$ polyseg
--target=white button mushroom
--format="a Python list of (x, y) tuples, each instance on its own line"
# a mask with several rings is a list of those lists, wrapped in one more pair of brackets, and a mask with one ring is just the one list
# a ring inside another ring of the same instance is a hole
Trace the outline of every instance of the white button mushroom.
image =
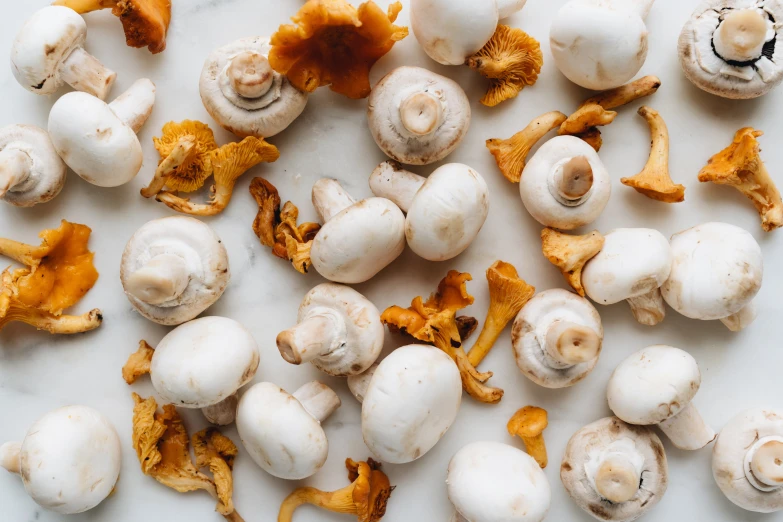
[(662, 498), (668, 487), (668, 466), (663, 444), (651, 428), (627, 424), (615, 417), (608, 417), (589, 424), (575, 433), (568, 442), (562, 461), (560, 475), (563, 484), (569, 495), (580, 508), (600, 521), (630, 522), (642, 516), (654, 507)]
[(641, 68), (646, 60), (648, 47), (648, 32), (644, 22), (655, 0), (571, 0), (559, 10), (550, 29), (550, 44), (556, 66), (571, 81), (587, 89), (604, 90), (619, 87), (633, 78)]
[(669, 277), (672, 265), (673, 253), (668, 241), (661, 233), (653, 229), (637, 228), (615, 229), (606, 235), (602, 250), (594, 257), (587, 262), (582, 271), (582, 282), (587, 296), (594, 301), (603, 305), (611, 305), (626, 299), (634, 316), (639, 323), (651, 326), (660, 323), (665, 316), (665, 308), (660, 289)]
[(199, 86), (202, 101), (209, 114), (225, 129), (239, 136), (271, 137), (285, 130), (303, 111), (309, 96), (293, 86), (287, 78), (272, 69), (267, 58), (271, 47), (268, 38), (253, 37), (241, 39), (213, 51), (206, 60), (201, 75)]
[(312, 200), (319, 217), (325, 223), (314, 239), (311, 251), (312, 264), (321, 276), (331, 281), (348, 284), (357, 284), (369, 280), (391, 263), (402, 253), (405, 247), (405, 217), (402, 212), (393, 202), (383, 198), (371, 198), (356, 202), (336, 180), (324, 178), (316, 182), (312, 190)]
[(685, 450), (697, 450), (709, 444), (715, 437), (715, 432), (707, 425), (691, 402), (701, 385), (701, 374), (695, 359), (685, 351), (670, 346), (655, 345), (643, 349), (629, 356), (616, 367), (609, 381), (607, 395), (609, 406), (616, 416), (629, 424), (640, 425), (658, 425), (676, 447)]
[(59, 155), (71, 169), (88, 182), (101, 187), (115, 187), (130, 182), (140, 171), (143, 160), (142, 147), (136, 135), (151, 114), (155, 100), (155, 86), (149, 79), (141, 79), (134, 83), (131, 88), (108, 105), (90, 94), (75, 92), (67, 94), (60, 98), (51, 109), (48, 124), (49, 135)]
[(486, 441), (471, 443), (459, 450), (449, 462), (447, 480), (448, 496), (460, 516), (471, 522), (542, 522), (550, 510), (551, 490), (546, 476), (536, 461), (526, 453), (514, 447), (502, 443)]
[(447, 156), (459, 146), (467, 133), (471, 120), (471, 111), (468, 98), (460, 86), (454, 81), (423, 68), (404, 66), (394, 70), (383, 78), (373, 89), (368, 101), (368, 119), (369, 127), (375, 141), (387, 156), (404, 164), (425, 165), (439, 161)]
[(12, 72), (19, 83), (29, 91), (43, 95), (54, 94), (65, 82), (76, 90), (91, 94), (103, 100), (107, 97), (116, 78), (116, 73), (106, 68), (94, 57), (85, 51), (83, 47), (86, 39), (87, 29), (86, 23), (82, 17), (70, 8), (58, 6), (49, 6), (38, 11), (29, 19), (17, 35), (12, 48), (11, 55)]
[(562, 289), (550, 289), (535, 295), (520, 311), (512, 327), (512, 344), (517, 364), (523, 374), (534, 382), (547, 388), (560, 388), (572, 386), (586, 377), (597, 364), (602, 345), (603, 333), (601, 319), (596, 309), (584, 298)]
[(729, 500), (745, 510), (763, 513), (770, 513), (783, 510), (783, 412), (778, 410), (760, 409), (748, 410), (734, 417), (723, 429), (717, 438), (712, 457), (712, 466), (714, 478), (720, 489)]
[(121, 261), (120, 276), (126, 295), (136, 310), (150, 320), (163, 325), (178, 325), (193, 319), (206, 310), (221, 297), (230, 279), (229, 266), (226, 249), (214, 231), (206, 224), (193, 218), (182, 216), (172, 216), (151, 221), (140, 228), (131, 238), (125, 248)]
[(558, 136), (543, 144), (525, 167), (520, 182), (520, 192), (523, 203), (531, 216), (545, 226), (565, 230), (571, 230), (591, 223), (599, 217), (608, 202), (611, 192), (611, 181), (607, 171), (595, 150), (584, 141), (573, 136)]
[(325, 464), (328, 454), (328, 443), (326, 435), (321, 425), (341, 404), (339, 397), (329, 388), (320, 382), (314, 381), (303, 386), (292, 395), (271, 383), (259, 383), (250, 388), (241, 398), (237, 411), (237, 427), (242, 443), (255, 462), (265, 471), (278, 478), (290, 480), (299, 480), (312, 476)]
[(330, 375), (344, 377), (363, 373), (376, 361), (381, 352), (384, 342), (384, 330), (378, 309), (361, 294), (346, 286), (330, 283), (315, 286), (304, 298), (299, 309), (297, 326), (282, 332), (277, 336), (277, 346), (283, 358), (289, 363), (298, 365), (309, 361), (318, 369)]
[(67, 406), (53, 411), (45, 415), (30, 428), (22, 442), (11, 442), (0, 446), (0, 466), (21, 476), (26, 491), (35, 502), (46, 509), (62, 514), (77, 514), (94, 508), (111, 494), (119, 477), (122, 459), (120, 438), (110, 421), (97, 411), (85, 406)]
[(755, 317), (755, 308), (752, 301), (761, 287), (763, 275), (763, 259), (760, 246), (749, 232), (733, 225), (713, 222), (700, 225), (674, 235), (670, 240), (674, 259), (669, 278), (661, 289), (665, 301), (678, 312), (692, 319), (709, 320), (721, 320), (731, 331), (737, 331), (749, 325)]
[(18, 207), (30, 207), (40, 203), (45, 203), (56, 197), (63, 188), (66, 177), (66, 166), (57, 154), (46, 131), (31, 125), (10, 125), (0, 129), (0, 199)]
[(489, 192), (486, 183), (481, 175), (467, 165), (456, 163), (441, 166), (426, 178), (406, 171), (397, 162), (387, 161), (375, 169), (370, 178), (370, 187), (374, 195), (392, 200), (406, 214), (405, 233), (408, 244), (415, 253), (429, 261), (444, 261), (454, 258), (466, 250), (479, 233), (488, 215), (489, 209)]

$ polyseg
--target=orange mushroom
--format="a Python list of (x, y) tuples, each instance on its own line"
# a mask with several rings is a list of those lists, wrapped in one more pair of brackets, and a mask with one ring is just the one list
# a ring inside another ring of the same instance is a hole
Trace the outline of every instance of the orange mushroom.
[(570, 286), (581, 296), (585, 297), (585, 291), (582, 282), (582, 271), (586, 263), (602, 250), (606, 238), (596, 231), (580, 236), (565, 234), (546, 227), (541, 233), (543, 254), (549, 261), (560, 269)]

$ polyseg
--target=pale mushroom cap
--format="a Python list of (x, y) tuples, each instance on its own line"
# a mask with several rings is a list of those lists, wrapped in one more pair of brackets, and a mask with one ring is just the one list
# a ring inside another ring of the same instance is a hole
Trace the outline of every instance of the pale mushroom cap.
[(449, 498), (456, 509), (465, 519), (476, 522), (540, 522), (544, 520), (549, 510), (551, 498), (550, 486), (545, 474), (533, 458), (521, 450), (503, 443), (486, 441), (468, 444), (458, 451), (451, 460), (448, 467), (447, 486)]
[(693, 319), (712, 320), (721, 319), (738, 312), (750, 303), (761, 288), (763, 273), (763, 258), (760, 246), (749, 232), (733, 225), (722, 223), (706, 223), (676, 234), (671, 239), (671, 246), (674, 258), (670, 276), (661, 288), (664, 300), (679, 313)]
[(164, 402), (187, 408), (201, 408), (216, 404), (228, 397), (253, 379), (259, 364), (259, 349), (252, 335), (239, 323), (231, 319), (219, 317), (204, 317), (184, 324), (174, 329), (160, 341), (154, 352), (150, 373), (153, 386)]
[(626, 228), (615, 230), (605, 235), (605, 242), (602, 250), (585, 265), (582, 274), (582, 283), (588, 296), (594, 301), (603, 305), (610, 305), (631, 298), (646, 294), (660, 287), (669, 277), (672, 265), (672, 250), (666, 238), (657, 230), (641, 228)]
[(373, 454), (381, 461), (396, 464), (412, 462), (425, 454), (440, 440), (456, 419), (462, 396), (462, 386), (459, 371), (451, 358), (439, 349), (422, 345), (409, 345), (395, 350), (380, 363), (373, 376), (362, 404), (362, 431), (365, 443)]
[(772, 436), (783, 436), (783, 412), (779, 410), (757, 408), (748, 410), (738, 415), (728, 422), (719, 435), (714, 446), (712, 460), (713, 475), (717, 484), (726, 497), (735, 504), (744, 509), (755, 512), (768, 513), (783, 510), (783, 488), (765, 492), (755, 488), (746, 478), (745, 469), (745, 459), (749, 448), (758, 440)]
[(35, 502), (45, 508), (61, 514), (76, 514), (92, 509), (103, 501), (112, 491), (119, 477), (122, 459), (120, 438), (109, 420), (94, 409), (84, 406), (68, 406), (53, 411), (45, 415), (30, 428), (21, 446), (21, 475), (25, 489)]
[(267, 472), (276, 477), (289, 480), (301, 480), (314, 474), (325, 464), (328, 454), (328, 442), (324, 431), (317, 419), (308, 412), (296, 398), (274, 384), (265, 382), (256, 384), (244, 393), (238, 405), (236, 423), (240, 438), (245, 448), (257, 464)]
[(13, 205), (21, 207), (28, 207), (41, 203), (45, 203), (53, 199), (61, 192), (66, 180), (66, 165), (59, 157), (46, 131), (32, 125), (10, 125), (0, 129), (0, 152), (7, 149), (21, 151), (30, 159), (31, 168), (27, 180), (11, 188), (2, 199)]
[(124, 289), (129, 277), (156, 256), (168, 254), (178, 256), (184, 260), (190, 275), (188, 283), (183, 293), (176, 298), (161, 305), (153, 305), (142, 301), (126, 291), (127, 297), (136, 310), (150, 320), (163, 325), (178, 325), (193, 319), (206, 310), (221, 297), (230, 279), (229, 264), (225, 246), (210, 226), (196, 219), (185, 216), (172, 216), (151, 221), (142, 226), (131, 238), (126, 246), (122, 257), (120, 275)]
[(607, 389), (607, 397), (610, 408), (617, 417), (630, 424), (645, 425), (657, 424), (676, 414), (690, 403), (700, 387), (701, 381), (701, 374), (697, 363), (691, 355), (680, 349), (664, 345), (653, 345), (636, 352), (621, 362), (614, 371), (609, 381)]
[[(622, 522), (630, 522), (642, 516), (655, 506), (662, 498), (668, 487), (668, 466), (663, 444), (652, 428), (627, 424), (616, 417), (607, 417), (587, 425), (575, 433), (568, 442), (561, 464), (560, 475), (562, 483), (569, 495), (579, 507), (599, 520)], [(587, 475), (587, 465), (599, 454), (613, 443), (629, 440), (637, 453), (643, 457), (640, 488), (631, 500), (619, 503), (613, 503), (601, 497), (593, 487)]]

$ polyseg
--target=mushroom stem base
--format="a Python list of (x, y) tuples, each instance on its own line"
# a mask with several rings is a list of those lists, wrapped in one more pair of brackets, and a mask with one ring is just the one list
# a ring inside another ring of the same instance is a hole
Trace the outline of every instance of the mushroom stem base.
[(30, 308), (19, 309), (11, 308), (5, 317), (0, 317), (0, 330), (10, 322), (19, 321), (35, 327), (39, 330), (44, 330), (54, 334), (73, 334), (82, 333), (96, 329), (101, 325), (103, 318), (100, 310), (95, 309), (81, 316), (73, 316), (67, 315), (55, 316), (49, 313)]
[(10, 473), (20, 474), (21, 470), (21, 460), (20, 456), (21, 450), (21, 442), (9, 442), (0, 446), (0, 466), (7, 470)]
[(550, 366), (559, 369), (568, 368), (592, 360), (597, 356), (601, 346), (601, 339), (592, 329), (572, 322), (559, 320), (554, 322), (547, 330), (545, 342), (545, 352)]
[(749, 326), (756, 319), (757, 313), (757, 308), (754, 300), (752, 301), (738, 312), (720, 320), (731, 332), (738, 332)]
[(181, 256), (173, 254), (162, 254), (152, 258), (141, 268), (129, 276), (125, 284), (127, 293), (141, 301), (154, 306), (161, 305), (175, 300), (181, 296), (187, 288), (190, 280), (190, 271), (185, 260)]
[(697, 450), (702, 448), (711, 442), (716, 438), (716, 434), (712, 428), (707, 425), (696, 408), (691, 404), (689, 404), (675, 415), (660, 423), (659, 426), (677, 448), (684, 450)]
[(347, 378), (348, 388), (359, 403), (363, 403), (364, 398), (366, 395), (373, 376), (378, 367), (378, 363), (374, 363), (371, 367), (364, 372), (358, 375), (352, 375)]
[(24, 181), (28, 178), (32, 165), (32, 161), (29, 155), (22, 151), (12, 147), (7, 147), (0, 152), (0, 200), (10, 190)]
[(299, 388), (293, 395), (312, 416), (320, 422), (324, 422), (335, 411), (341, 406), (341, 400), (333, 390), (327, 386), (317, 381), (312, 381)]
[(148, 79), (139, 79), (126, 91), (109, 104), (110, 108), (119, 119), (132, 128), (135, 133), (139, 132), (151, 114), (155, 101), (155, 85)]
[(330, 308), (320, 307), (312, 310), (308, 317), (304, 318), (298, 325), (279, 334), (276, 341), (281, 355), (287, 362), (297, 365), (311, 361), (320, 357), (329, 355), (344, 346), (346, 339), (346, 325), (340, 314)]
[(403, 169), (399, 163), (392, 161), (387, 161), (382, 163), (373, 171), (369, 182), (371, 190), (375, 196), (388, 199), (395, 203), (402, 211), (407, 213), (413, 203), (415, 197), (426, 181), (424, 177), (415, 174)]
[(333, 217), (354, 204), (355, 200), (346, 192), (337, 180), (324, 178), (317, 181), (314, 185), (312, 191), (312, 202), (319, 217), (323, 224), (327, 222)]
[(627, 301), (630, 306), (635, 319), (641, 324), (649, 326), (654, 326), (660, 323), (665, 317), (665, 305), (659, 287), (652, 291), (637, 297), (629, 298)]
[(63, 62), (59, 71), (63, 81), (78, 91), (85, 92), (103, 100), (107, 98), (116, 78), (116, 73), (106, 67), (94, 57), (80, 47), (74, 50)]
[(236, 392), (219, 403), (201, 409), (202, 413), (208, 422), (220, 426), (226, 426), (231, 424), (235, 421), (238, 402), (238, 395)]

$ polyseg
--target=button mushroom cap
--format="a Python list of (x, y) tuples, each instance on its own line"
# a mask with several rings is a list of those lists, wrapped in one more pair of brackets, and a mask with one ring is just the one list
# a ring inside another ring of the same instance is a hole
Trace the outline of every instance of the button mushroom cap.
[(536, 295), (524, 306), (517, 316), (512, 328), (512, 345), (517, 365), (524, 375), (536, 383), (547, 388), (561, 388), (571, 386), (585, 378), (594, 368), (598, 361), (602, 345), (603, 329), (599, 313), (588, 300), (563, 289), (550, 289)]
[(716, 483), (729, 500), (743, 509), (763, 513), (770, 513), (783, 510), (783, 476), (781, 462), (783, 458), (783, 413), (779, 410), (755, 408), (746, 411), (731, 419), (720, 433), (713, 448), (712, 465), (713, 473)]
[(622, 522), (630, 522), (644, 515), (661, 500), (668, 487), (668, 466), (663, 444), (651, 428), (628, 424), (615, 417), (608, 417), (589, 424), (578, 431), (570, 438), (561, 463), (560, 478), (568, 494), (580, 508), (599, 520)]
[(467, 520), (478, 522), (540, 522), (544, 520), (549, 510), (551, 498), (551, 489), (546, 476), (534, 459), (521, 450), (503, 443), (486, 441), (472, 443), (465, 446), (455, 454), (449, 463), (447, 481), (448, 496), (458, 513)]
[(557, 136), (542, 145), (525, 167), (520, 182), (520, 194), (524, 205), (533, 218), (545, 226), (565, 230), (571, 230), (591, 223), (597, 219), (607, 204), (611, 193), (611, 183), (609, 175), (598, 155), (592, 147), (582, 140), (573, 136)]
[(63, 188), (66, 177), (66, 166), (57, 154), (46, 131), (31, 125), (8, 125), (0, 129), (0, 199), (19, 207), (31, 207), (40, 203), (45, 203), (56, 197)]
[(230, 279), (229, 265), (226, 248), (210, 226), (194, 218), (183, 216), (171, 216), (148, 222), (135, 233), (126, 245), (121, 261), (120, 278), (127, 297), (136, 310), (150, 320), (162, 325), (178, 325), (193, 319), (202, 313), (221, 297)]
[(460, 374), (453, 360), (442, 351), (434, 347), (422, 345), (409, 345), (395, 350), (379, 364), (371, 379), (362, 403), (362, 430), (364, 441), (372, 453), (380, 460), (394, 464), (409, 463), (421, 457), (433, 448), (455, 421), (461, 403), (462, 389)]
[(439, 161), (447, 156), (459, 146), (467, 133), (471, 120), (471, 110), (467, 96), (460, 86), (452, 80), (423, 68), (404, 66), (395, 69), (384, 77), (373, 89), (368, 101), (368, 125), (375, 141), (387, 156), (403, 164), (424, 165)]
[(253, 379), (258, 367), (260, 358), (258, 346), (249, 331), (236, 321), (221, 317), (203, 317), (184, 324), (169, 332), (160, 342), (154, 351), (150, 369), (150, 374), (153, 386), (163, 401), (184, 408), (202, 408), (214, 405), (224, 400)]
[(200, 77), (199, 88), (202, 101), (207, 111), (223, 128), (239, 136), (271, 137), (283, 131), (303, 112), (308, 100), (307, 94), (294, 87), (286, 77), (272, 70), (267, 58), (271, 48), (268, 37), (252, 37), (238, 40), (213, 51), (206, 60)]
[(111, 494), (119, 477), (122, 459), (120, 439), (110, 421), (97, 411), (87, 406), (68, 406), (53, 411), (45, 415), (30, 428), (22, 443), (8, 443), (0, 447), (0, 459), (3, 467), (20, 475), (26, 491), (35, 502), (46, 509), (62, 514), (74, 514), (86, 511), (95, 507)]

